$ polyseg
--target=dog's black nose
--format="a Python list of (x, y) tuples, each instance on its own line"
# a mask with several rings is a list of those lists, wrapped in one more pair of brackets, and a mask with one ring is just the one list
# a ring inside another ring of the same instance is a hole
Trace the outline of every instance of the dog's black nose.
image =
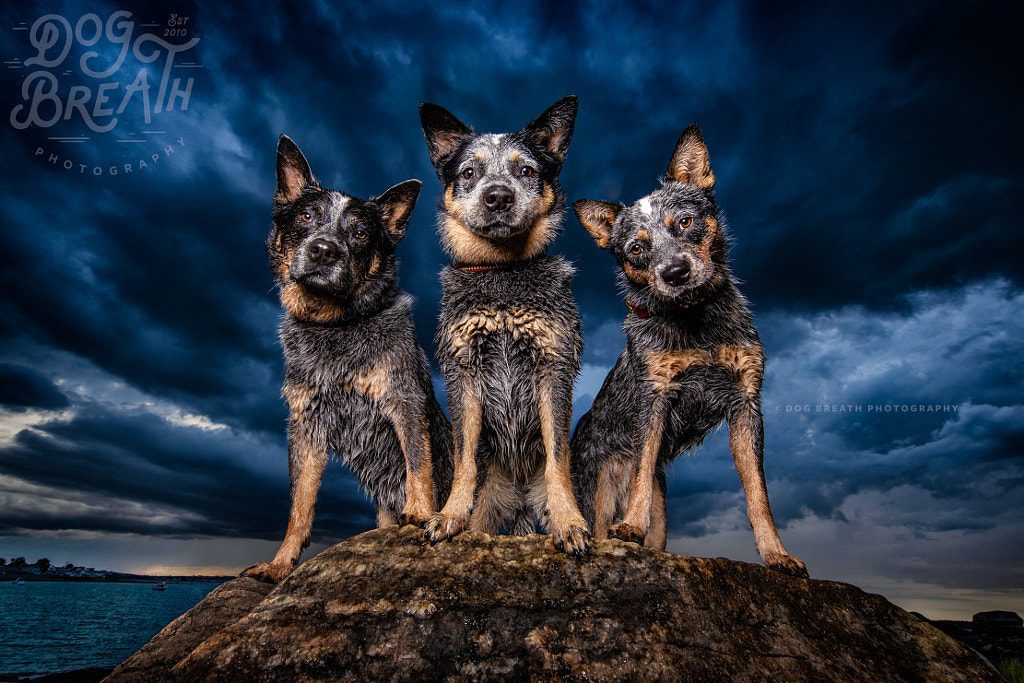
[(336, 243), (323, 239), (316, 239), (308, 246), (308, 256), (312, 261), (322, 265), (328, 265), (332, 264), (338, 260), (340, 249)]
[(485, 191), (483, 198), (484, 203), (487, 208), (493, 211), (502, 211), (507, 210), (512, 207), (515, 199), (514, 193), (510, 188), (503, 186), (492, 186)]
[(689, 280), (691, 268), (689, 262), (685, 259), (671, 264), (662, 271), (661, 276), (664, 282), (670, 286), (674, 287), (683, 285)]

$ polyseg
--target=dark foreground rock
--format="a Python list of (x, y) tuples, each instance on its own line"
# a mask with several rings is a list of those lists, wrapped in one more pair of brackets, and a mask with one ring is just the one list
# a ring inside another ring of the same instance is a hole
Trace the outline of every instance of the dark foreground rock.
[(127, 683), (149, 681), (173, 680), (169, 670), (206, 639), (250, 613), (274, 587), (251, 578), (238, 578), (221, 585), (210, 593), (195, 607), (168, 625), (141, 649), (120, 665), (105, 680)]
[[(330, 548), (304, 564), (248, 613), (194, 647), (191, 640), (171, 656), (155, 655), (179, 638), (162, 632), (147, 647), (156, 666), (150, 674), (129, 660), (107, 680), (247, 681), (376, 680), (408, 681), (435, 680), (725, 681), (774, 680), (998, 681), (1000, 676), (972, 650), (881, 597), (844, 584), (793, 578), (754, 565), (723, 560), (681, 557), (616, 541), (595, 541), (590, 557), (575, 559), (553, 550), (548, 537), (494, 537), (469, 532), (434, 547), (423, 543), (419, 530), (408, 527), (367, 532)], [(191, 612), (193, 621), (217, 605), (213, 594)], [(183, 650), (192, 650), (168, 672), (166, 664)], [(229, 592), (242, 579), (222, 586)]]

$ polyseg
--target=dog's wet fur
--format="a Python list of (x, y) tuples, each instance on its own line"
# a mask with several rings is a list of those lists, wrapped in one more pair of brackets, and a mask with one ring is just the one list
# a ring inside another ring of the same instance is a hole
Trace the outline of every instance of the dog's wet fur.
[(763, 350), (751, 313), (728, 268), (726, 224), (714, 197), (715, 180), (703, 136), (695, 125), (680, 136), (664, 179), (655, 191), (628, 206), (583, 199), (572, 204), (578, 218), (600, 247), (612, 253), (620, 266), (619, 281), (630, 310), (623, 325), (628, 343), (603, 385), (589, 412), (580, 419), (572, 439), (572, 470), (576, 494), (596, 538), (608, 536), (664, 549), (667, 541), (664, 467), (682, 452), (696, 448), (723, 420), (728, 424), (731, 450), (746, 496), (748, 517), (753, 529), (757, 549), (767, 568), (806, 578), (806, 566), (787, 552), (779, 537), (768, 499), (763, 463), (763, 426), (760, 397), (764, 368)]
[(248, 568), (244, 574), (275, 583), (291, 572), (309, 541), (317, 495), (325, 466), (332, 453), (346, 463), (375, 503), (379, 527), (397, 524), (425, 524), (448, 496), (452, 475), (452, 429), (435, 397), (426, 356), (416, 340), (410, 309), (412, 298), (398, 288), (395, 249), (404, 236), (422, 184), (416, 179), (397, 184), (379, 196), (365, 200), (319, 186), (302, 152), (289, 137), (281, 135), (277, 150), (277, 187), (273, 200), (273, 227), (265, 246), (284, 310), (280, 332), (285, 364), (283, 395), (289, 405), (288, 440), (291, 510), (285, 538), (273, 561)]
[(419, 110), (430, 157), (443, 187), (437, 227), (443, 248), (454, 262), (441, 271), (442, 295), (437, 341), (437, 358), (445, 378), (454, 438), (454, 476), (451, 494), (443, 508), (426, 523), (426, 535), (432, 542), (450, 538), (465, 528), (488, 532), (531, 533), (538, 523), (552, 536), (555, 546), (575, 555), (587, 552), (589, 533), (572, 492), (569, 448), (573, 384), (578, 373), (582, 348), (579, 314), (570, 289), (573, 268), (564, 259), (546, 254), (562, 226), (566, 201), (558, 179), (570, 143), (577, 107), (576, 97), (564, 97), (519, 132), (480, 135), (441, 106), (425, 102)]

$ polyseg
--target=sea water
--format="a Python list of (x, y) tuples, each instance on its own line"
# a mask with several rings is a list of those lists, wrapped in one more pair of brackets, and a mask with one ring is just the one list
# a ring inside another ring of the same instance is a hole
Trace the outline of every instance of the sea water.
[(220, 584), (214, 583), (168, 583), (163, 591), (154, 590), (154, 583), (26, 582), (18, 585), (3, 581), (0, 585), (0, 673), (45, 674), (94, 667), (114, 667), (138, 650), (165, 626), (195, 605)]

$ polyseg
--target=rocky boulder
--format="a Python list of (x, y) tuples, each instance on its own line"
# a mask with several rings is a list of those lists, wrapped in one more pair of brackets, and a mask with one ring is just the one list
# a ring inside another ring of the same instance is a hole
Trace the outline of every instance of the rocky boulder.
[(170, 673), (171, 668), (205, 640), (227, 626), (241, 619), (253, 610), (275, 586), (249, 578), (239, 578), (221, 585), (212, 591), (197, 606), (180, 617), (167, 626), (136, 653), (116, 668), (104, 681), (116, 681), (120, 683), (141, 683), (147, 681), (174, 680)]
[[(555, 551), (546, 536), (498, 537), (468, 532), (433, 546), (425, 543), (419, 530), (409, 527), (370, 531), (336, 545), (303, 564), (241, 619), (227, 618), (223, 628), (203, 641), (169, 669), (163, 663), (179, 655), (153, 659), (162, 667), (145, 678), (130, 678), (120, 667), (108, 680), (238, 681), (387, 680), (397, 681), (566, 680), (592, 681), (773, 680), (999, 681), (997, 673), (972, 650), (884, 599), (845, 584), (793, 578), (747, 563), (677, 556), (614, 540), (593, 542), (590, 556), (577, 559)], [(213, 593), (192, 612), (213, 610), (217, 602)]]

